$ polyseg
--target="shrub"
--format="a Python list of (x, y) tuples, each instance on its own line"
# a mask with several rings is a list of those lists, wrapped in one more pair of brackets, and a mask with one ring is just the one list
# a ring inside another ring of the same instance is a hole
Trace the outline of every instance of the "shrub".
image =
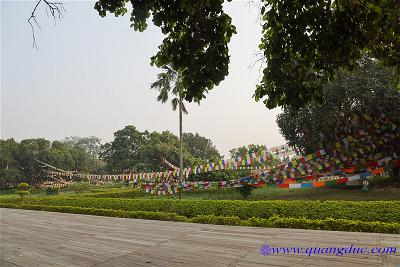
[(370, 183), (371, 186), (376, 186), (374, 185), (381, 186), (388, 186), (393, 184), (394, 179), (392, 178), (395, 178), (388, 175), (382, 176), (378, 175), (380, 176), (372, 176), (367, 179)]
[(90, 183), (86, 182), (74, 182), (65, 188), (64, 191), (74, 191), (76, 194), (86, 192), (91, 190), (92, 186)]
[(24, 196), (29, 194), (29, 184), (25, 183), (21, 183), (19, 184), (18, 185), (18, 191), (16, 191), (16, 194), (20, 195), (21, 199), (25, 198), (24, 197)]
[(54, 206), (40, 205), (22, 204), (4, 203), (0, 203), (0, 207), (5, 208), (15, 208), (36, 210), (45, 211), (50, 211), (68, 213), (82, 214), (104, 216), (117, 217), (128, 218), (145, 219), (154, 220), (175, 221), (184, 222), (188, 221), (188, 219), (175, 213), (154, 212), (134, 211), (130, 211), (107, 209), (87, 208), (68, 206)]
[(60, 191), (61, 190), (57, 187), (50, 187), (46, 188), (46, 194), (49, 195), (58, 195)]
[(18, 190), (23, 191), (28, 191), (29, 189), (29, 184), (25, 183), (22, 183), (18, 184)]
[(255, 187), (249, 184), (245, 184), (240, 187), (239, 186), (239, 191), (244, 198), (244, 199), (248, 199), (246, 198), (251, 195), (252, 190), (256, 188)]
[(16, 190), (14, 189), (7, 189), (3, 190), (4, 189), (0, 190), (0, 195), (13, 194), (15, 194)]

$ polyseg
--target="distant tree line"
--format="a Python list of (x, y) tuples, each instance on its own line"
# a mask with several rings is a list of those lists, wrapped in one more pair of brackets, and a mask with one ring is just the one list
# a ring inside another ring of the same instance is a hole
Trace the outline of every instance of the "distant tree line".
[[(43, 173), (43, 162), (63, 170), (97, 174), (129, 172), (147, 172), (171, 169), (162, 161), (165, 159), (177, 167), (179, 160), (179, 138), (169, 131), (157, 132), (139, 131), (133, 126), (126, 126), (125, 128), (116, 132), (113, 141), (102, 145), (100, 139), (96, 137), (68, 137), (60, 141), (52, 141), (41, 138), (26, 139), (18, 142), (13, 139), (0, 139), (0, 188), (2, 189), (16, 186), (19, 182), (36, 183), (47, 179)], [(184, 145), (184, 165), (186, 166), (220, 160), (221, 156), (216, 148), (210, 140), (197, 134), (183, 133)]]
[(100, 139), (96, 137), (79, 138), (77, 137), (71, 137), (60, 141), (50, 141), (43, 138), (38, 138), (26, 139), (18, 142), (11, 138), (6, 140), (0, 138), (0, 188), (12, 187), (21, 182), (30, 183), (39, 181), (45, 177), (41, 177), (43, 164), (38, 161), (41, 161), (63, 170), (98, 173), (105, 169), (105, 163), (98, 158), (100, 145)]
[[(267, 151), (268, 149), (265, 145), (251, 144), (250, 145), (238, 147), (230, 150), (230, 157), (233, 158), (238, 158), (239, 156), (244, 157), (253, 153), (259, 152), (259, 151), (263, 150)], [(261, 162), (254, 162), (253, 166), (261, 167), (264, 166), (270, 166), (279, 164), (282, 161), (284, 161), (288, 158), (282, 158), (274, 157), (273, 159)]]

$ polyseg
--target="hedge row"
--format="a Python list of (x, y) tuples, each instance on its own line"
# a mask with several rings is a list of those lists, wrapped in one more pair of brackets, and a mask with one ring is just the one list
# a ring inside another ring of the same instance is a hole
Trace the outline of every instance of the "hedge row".
[(176, 221), (183, 222), (188, 221), (186, 217), (178, 215), (175, 213), (153, 212), (137, 211), (130, 211), (120, 210), (106, 209), (88, 208), (68, 206), (37, 205), (27, 204), (0, 203), (0, 208), (6, 208), (25, 209), (45, 211), (50, 211), (67, 213), (82, 214), (103, 216), (116, 217), (128, 218), (145, 219), (153, 220)]
[[(175, 213), (190, 218), (200, 215), (231, 216), (235, 216), (243, 220), (254, 217), (263, 219), (267, 219), (276, 215), (281, 217), (296, 218), (321, 219), (332, 218), (337, 219), (358, 220), (368, 222), (374, 221), (387, 222), (400, 222), (400, 201), (313, 201), (301, 200), (285, 201), (281, 200), (265, 201), (209, 200), (180, 200), (158, 199), (127, 199), (79, 197), (75, 197), (55, 196), (56, 197), (33, 197), (24, 199), (24, 203), (34, 205), (66, 206), (133, 211), (161, 212), (166, 213)], [(0, 202), (7, 203), (22, 203), (20, 199), (1, 199)]]
[(400, 223), (367, 222), (356, 220), (336, 219), (330, 218), (322, 219), (288, 218), (275, 216), (265, 219), (252, 217), (247, 219), (242, 219), (236, 216), (198, 215), (190, 218), (173, 213), (119, 210), (107, 209), (89, 208), (66, 206), (55, 206), (24, 204), (0, 203), (0, 207), (11, 208), (18, 208), (69, 213), (85, 214), (127, 218), (173, 221), (197, 223), (248, 226), (266, 227), (273, 228), (287, 228), (342, 231), (361, 232), (395, 233), (400, 234)]

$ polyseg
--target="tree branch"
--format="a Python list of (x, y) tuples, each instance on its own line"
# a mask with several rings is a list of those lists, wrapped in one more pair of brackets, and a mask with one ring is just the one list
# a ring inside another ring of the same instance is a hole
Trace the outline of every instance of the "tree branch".
[[(61, 20), (63, 17), (63, 12), (65, 12), (64, 4), (61, 2), (53, 2), (46, 0), (38, 0), (35, 5), (28, 20), (29, 25), (30, 24), (32, 31), (33, 47), (37, 49), (37, 45), (36, 40), (34, 23), (38, 29), (41, 30), (41, 28), (39, 24), (36, 19), (36, 12), (41, 3), (44, 3), (46, 8), (46, 12), (49, 16), (49, 11), (55, 22), (56, 25), (56, 19)], [(32, 22), (33, 20), (34, 24)]]

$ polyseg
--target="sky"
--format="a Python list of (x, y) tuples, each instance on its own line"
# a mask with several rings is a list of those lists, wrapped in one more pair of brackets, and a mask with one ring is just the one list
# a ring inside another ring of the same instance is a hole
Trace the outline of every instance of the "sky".
[[(150, 57), (156, 53), (163, 39), (162, 32), (149, 21), (148, 29), (141, 33), (131, 29), (128, 15), (116, 18), (112, 14), (102, 19), (93, 8), (95, 2), (87, 1), (64, 1), (66, 12), (63, 19), (55, 24), (51, 17), (47, 17), (44, 6), (38, 8), (37, 18), (42, 30), (35, 29), (38, 49), (32, 47), (32, 32), (27, 20), (36, 2), (30, 1), (0, 1), (1, 21), (1, 139), (13, 138), (19, 141), (23, 139), (41, 137), (51, 140), (59, 140), (69, 136), (96, 136), (102, 139), (103, 143), (111, 141), (114, 133), (128, 125), (135, 125), (139, 130), (159, 131), (168, 130), (178, 135), (178, 113), (173, 111), (169, 103), (163, 104), (156, 101), (157, 92), (150, 89), (150, 84), (155, 81), (160, 70), (150, 65)], [(255, 102), (253, 96), (255, 87), (262, 75), (258, 65), (251, 67), (257, 59), (256, 54), (261, 37), (261, 28), (256, 7), (245, 1), (225, 3), (224, 9), (232, 18), (238, 34), (234, 35), (229, 45), (231, 60), (229, 68), (229, 74), (219, 86), (213, 88), (200, 104), (187, 104), (188, 114), (183, 117), (183, 132), (194, 132), (211, 139), (222, 155), (228, 155), (230, 149), (247, 144), (262, 144), (268, 147), (285, 144), (275, 120), (281, 109), (268, 110), (261, 102)]]

